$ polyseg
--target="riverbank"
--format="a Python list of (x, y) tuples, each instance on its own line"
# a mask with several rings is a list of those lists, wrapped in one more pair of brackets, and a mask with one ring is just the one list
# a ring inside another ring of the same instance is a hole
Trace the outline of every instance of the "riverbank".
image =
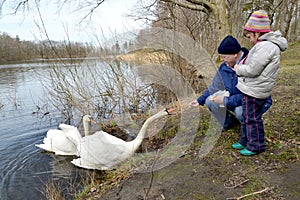
[(221, 199), (292, 199), (297, 199), (300, 195), (300, 182), (299, 178), (300, 172), (299, 152), (300, 144), (300, 99), (299, 95), (300, 91), (300, 57), (299, 53), (300, 49), (300, 42), (289, 46), (288, 51), (282, 54), (282, 59), (279, 77), (273, 95), (273, 105), (269, 111), (264, 115), (264, 120), (267, 151), (258, 155), (247, 157), (241, 156), (238, 151), (231, 149), (230, 145), (238, 140), (240, 131), (239, 128), (232, 129), (222, 134), (213, 149), (203, 158), (199, 158), (199, 152), (203, 143), (204, 135), (208, 127), (209, 117), (209, 113), (204, 106), (200, 108), (200, 117), (201, 123), (193, 143), (183, 156), (170, 165), (160, 170), (150, 173), (130, 173), (122, 171), (112, 171), (118, 178), (113, 179), (110, 183), (102, 183), (91, 187), (86, 193), (81, 195), (81, 199), (125, 200), (148, 199)]

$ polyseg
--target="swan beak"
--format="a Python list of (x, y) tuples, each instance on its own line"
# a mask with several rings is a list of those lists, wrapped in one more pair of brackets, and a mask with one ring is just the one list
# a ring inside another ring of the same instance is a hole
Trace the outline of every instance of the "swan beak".
[(169, 115), (174, 114), (172, 112), (176, 110), (176, 108), (166, 108), (165, 110), (168, 114)]
[(89, 119), (89, 123), (90, 122), (94, 124), (98, 124), (97, 123), (91, 116)]

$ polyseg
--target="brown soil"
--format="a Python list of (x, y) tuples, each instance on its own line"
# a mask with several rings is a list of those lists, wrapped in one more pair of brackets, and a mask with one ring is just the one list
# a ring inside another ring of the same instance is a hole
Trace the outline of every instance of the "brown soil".
[(298, 199), (300, 195), (300, 163), (296, 160), (284, 161), (280, 162), (269, 159), (273, 152), (266, 152), (256, 156), (250, 157), (243, 157), (239, 155), (237, 151), (222, 146), (218, 146), (206, 158), (202, 159), (198, 158), (197, 152), (192, 151), (187, 155), (181, 158), (174, 163), (158, 171), (151, 173), (138, 173), (125, 180), (117, 187), (113, 188), (101, 197), (93, 196), (97, 199), (105, 199), (109, 200), (116, 199), (120, 200), (165, 199), (237, 199), (241, 196), (264, 190), (266, 191), (252, 196), (247, 199), (268, 199), (272, 200), (281, 199)]

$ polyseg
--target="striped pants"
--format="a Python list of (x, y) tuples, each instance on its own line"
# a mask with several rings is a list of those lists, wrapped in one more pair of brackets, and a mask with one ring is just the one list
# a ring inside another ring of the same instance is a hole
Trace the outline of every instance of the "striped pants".
[(253, 152), (264, 152), (266, 148), (265, 146), (264, 139), (264, 128), (263, 124), (262, 115), (264, 113), (264, 109), (263, 107), (266, 102), (266, 99), (258, 99), (244, 94), (242, 106), (243, 112), (242, 130), (242, 134), (239, 143), (246, 147), (249, 150)]

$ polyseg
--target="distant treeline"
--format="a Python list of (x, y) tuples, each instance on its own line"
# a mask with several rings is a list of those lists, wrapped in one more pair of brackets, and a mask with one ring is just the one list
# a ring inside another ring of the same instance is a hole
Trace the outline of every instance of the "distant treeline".
[(23, 61), (28, 60), (40, 59), (63, 58), (82, 58), (87, 57), (120, 53), (120, 48), (118, 42), (109, 48), (102, 48), (88, 43), (84, 43), (67, 41), (63, 41), (61, 42), (45, 40), (46, 41), (32, 41), (20, 40), (19, 36), (13, 37), (3, 32), (0, 36), (0, 64)]

